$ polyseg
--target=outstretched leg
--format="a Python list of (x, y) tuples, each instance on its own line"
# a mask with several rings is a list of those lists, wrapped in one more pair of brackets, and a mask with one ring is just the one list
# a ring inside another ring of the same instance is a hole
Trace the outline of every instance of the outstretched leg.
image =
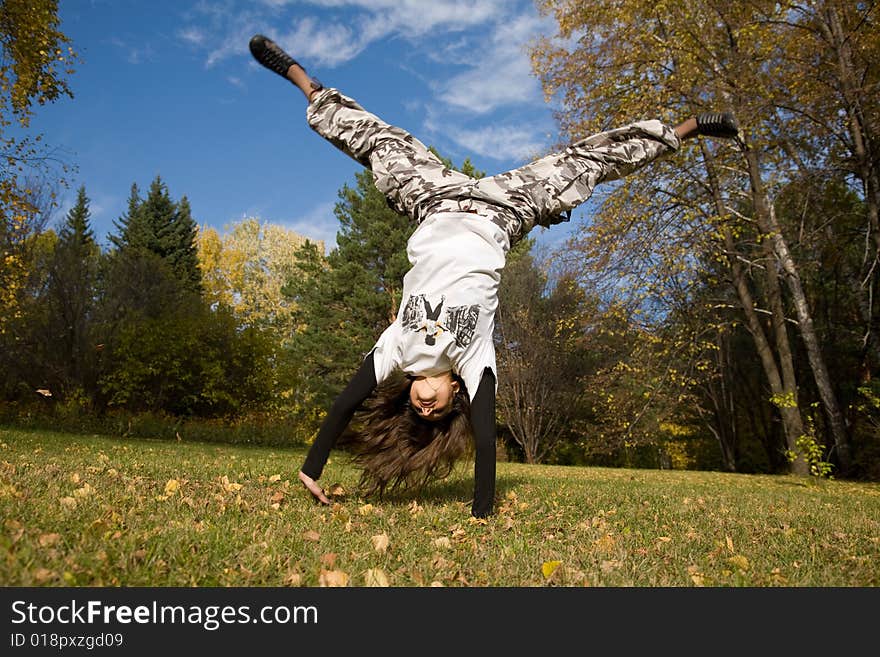
[(682, 140), (702, 135), (734, 139), (738, 134), (738, 127), (732, 114), (716, 113), (689, 118), (673, 128), (655, 120), (640, 122), (591, 136), (573, 144), (562, 152), (546, 156), (517, 169), (479, 180), (471, 191), (475, 196), (511, 208), (522, 221), (519, 234), (513, 237), (512, 242), (524, 235), (535, 225), (549, 226), (567, 220), (567, 213), (590, 198), (597, 184), (623, 177), (676, 150)]
[(505, 197), (514, 204), (523, 221), (523, 235), (536, 224), (548, 226), (565, 220), (564, 214), (588, 200), (599, 183), (621, 178), (645, 166), (659, 157), (679, 148), (680, 139), (674, 130), (657, 121), (646, 121), (594, 135), (573, 144), (561, 152), (546, 156), (522, 167), (477, 182), (477, 188), (483, 195)]
[(377, 188), (384, 193), (392, 207), (420, 222), (424, 217), (423, 202), (445, 188), (452, 188), (473, 180), (464, 174), (450, 169), (420, 141), (401, 128), (392, 126), (367, 111), (354, 100), (331, 88), (326, 88), (308, 75), (303, 67), (289, 56), (276, 44), (262, 35), (257, 35), (251, 39), (251, 51), (257, 61), (298, 87), (308, 100), (307, 121), (316, 132), (371, 171)]

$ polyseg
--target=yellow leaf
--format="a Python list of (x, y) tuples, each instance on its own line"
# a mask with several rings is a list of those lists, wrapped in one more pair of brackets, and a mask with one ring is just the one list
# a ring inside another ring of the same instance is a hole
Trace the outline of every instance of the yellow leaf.
[(371, 514), (373, 511), (373, 505), (368, 503), (369, 504), (365, 504), (359, 508), (359, 512), (360, 514), (365, 516)]
[(346, 491), (342, 485), (338, 483), (333, 483), (325, 492), (328, 496), (335, 497), (343, 497), (346, 495)]
[(389, 545), (389, 538), (386, 532), (380, 533), (382, 534), (372, 536), (371, 539), (372, 544), (375, 551), (381, 554), (385, 553)]
[(340, 570), (325, 570), (321, 569), (319, 577), (319, 586), (324, 587), (344, 587), (348, 585), (349, 578), (348, 574)]
[(543, 576), (547, 578), (551, 577), (561, 564), (563, 562), (556, 560), (548, 561), (543, 563), (541, 568)]
[(741, 555), (735, 555), (727, 559), (727, 563), (739, 569), (744, 571), (749, 569), (750, 565), (748, 560), (745, 556)]
[(86, 482), (83, 486), (75, 490), (74, 491), (74, 497), (82, 499), (89, 497), (95, 492), (95, 489)]
[(451, 540), (447, 537), (441, 537), (434, 540), (433, 543), (437, 548), (450, 548), (452, 544), (451, 545)]
[(366, 571), (365, 576), (365, 586), (372, 587), (390, 587), (389, 581), (384, 571), (378, 568), (371, 568)]
[(273, 483), (281, 480), (281, 475), (279, 474), (273, 474), (275, 475), (270, 476), (268, 480), (271, 483)]
[(171, 479), (167, 481), (165, 486), (164, 493), (166, 496), (170, 496), (177, 492), (179, 488), (179, 481), (175, 479)]

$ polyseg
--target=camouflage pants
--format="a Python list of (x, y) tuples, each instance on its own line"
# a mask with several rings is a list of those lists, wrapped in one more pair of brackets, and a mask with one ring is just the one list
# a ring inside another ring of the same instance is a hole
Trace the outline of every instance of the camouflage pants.
[(548, 226), (567, 220), (567, 212), (589, 199), (597, 183), (621, 178), (679, 147), (679, 139), (671, 128), (655, 120), (636, 123), (580, 140), (559, 153), (548, 155), (522, 167), (497, 175), (476, 179), (448, 168), (419, 141), (403, 129), (389, 125), (334, 88), (326, 88), (314, 97), (307, 110), (308, 123), (316, 132), (371, 171), (377, 188), (385, 194), (391, 207), (411, 217), (418, 223), (436, 211), (467, 211), (484, 216), (506, 230), (511, 246), (536, 225)]

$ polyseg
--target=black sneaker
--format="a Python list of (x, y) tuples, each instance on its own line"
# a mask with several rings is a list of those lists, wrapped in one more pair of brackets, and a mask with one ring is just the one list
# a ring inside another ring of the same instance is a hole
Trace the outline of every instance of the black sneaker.
[(258, 34), (251, 38), (249, 45), (250, 51), (256, 60), (265, 67), (283, 77), (286, 78), (288, 69), (294, 64), (299, 65), (295, 60), (286, 53), (283, 49), (270, 39), (262, 35)]
[(705, 136), (723, 138), (737, 138), (739, 135), (739, 126), (733, 114), (729, 112), (718, 112), (714, 113), (704, 113), (696, 116), (698, 130), (698, 134)]

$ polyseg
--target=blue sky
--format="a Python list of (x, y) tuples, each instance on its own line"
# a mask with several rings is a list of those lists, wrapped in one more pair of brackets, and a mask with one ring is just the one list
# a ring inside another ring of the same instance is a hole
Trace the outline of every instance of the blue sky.
[[(265, 33), (278, 41), (325, 85), (337, 87), (389, 122), (405, 128), (459, 165), (467, 157), (488, 175), (514, 168), (547, 151), (560, 140), (552, 112), (531, 69), (526, 48), (534, 38), (555, 33), (553, 20), (539, 15), (531, 0), (61, 0), (61, 28), (82, 58), (69, 82), (75, 96), (38, 109), (30, 126), (77, 168), (62, 196), (60, 216), (69, 208), (81, 183), (91, 200), (92, 226), (103, 245), (124, 211), (133, 182), (144, 192), (155, 177), (160, 175), (175, 200), (186, 194), (197, 222), (220, 230), (248, 216), (279, 224), (333, 247), (338, 225), (332, 211), (342, 184), (352, 183), (359, 166), (318, 137), (305, 123), (305, 101), (296, 89), (254, 62), (246, 46), (253, 33)], [(571, 225), (534, 232), (540, 244), (551, 246), (568, 235)]]

